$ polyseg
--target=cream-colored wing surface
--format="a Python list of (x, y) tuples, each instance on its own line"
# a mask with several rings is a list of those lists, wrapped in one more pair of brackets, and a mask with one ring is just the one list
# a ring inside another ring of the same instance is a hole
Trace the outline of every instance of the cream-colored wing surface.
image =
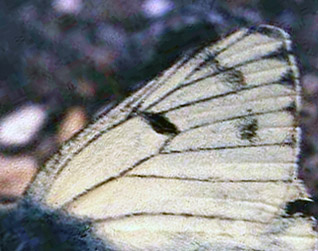
[(240, 30), (194, 55), (185, 57), (161, 76), (150, 83), (94, 123), (63, 147), (61, 151), (51, 159), (37, 176), (30, 188), (28, 194), (48, 206), (66, 211), (75, 217), (88, 218), (94, 222), (95, 233), (116, 250), (315, 250), (317, 236), (313, 229), (313, 220), (291, 212), (294, 205), (310, 202), (302, 183), (297, 178), (300, 132), (297, 121), (300, 99), (298, 73), (294, 58), (290, 54), (290, 42), (286, 33), (278, 28), (267, 26)]

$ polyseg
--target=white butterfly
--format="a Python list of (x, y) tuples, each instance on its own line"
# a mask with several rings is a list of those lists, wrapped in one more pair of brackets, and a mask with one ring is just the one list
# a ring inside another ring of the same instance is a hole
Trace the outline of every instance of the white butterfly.
[(301, 181), (297, 179), (297, 163), (299, 152), (300, 131), (297, 122), (300, 100), (299, 76), (294, 57), (290, 54), (291, 44), (287, 34), (280, 29), (270, 26), (260, 26), (252, 29), (242, 29), (193, 55), (186, 56), (161, 75), (89, 126), (69, 142), (51, 159), (39, 173), (28, 191), (28, 195), (49, 207), (63, 210), (79, 219), (87, 218), (92, 221), (95, 234), (116, 250), (314, 250), (317, 242), (317, 236), (313, 229), (314, 219), (302, 217), (299, 213), (288, 215), (285, 208), (297, 201), (310, 201)]

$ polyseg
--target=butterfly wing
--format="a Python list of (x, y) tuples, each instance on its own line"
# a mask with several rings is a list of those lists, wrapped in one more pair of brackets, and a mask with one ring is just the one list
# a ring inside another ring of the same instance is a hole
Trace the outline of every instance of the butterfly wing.
[(278, 28), (267, 26), (261, 26), (253, 29), (242, 29), (194, 55), (186, 56), (170, 69), (91, 125), (66, 145), (47, 164), (44, 170), (38, 174), (29, 191), (32, 197), (53, 208), (60, 208), (77, 217), (87, 217), (93, 221), (96, 234), (113, 245), (115, 249), (128, 250), (192, 250), (196, 249), (221, 250), (314, 250), (317, 238), (312, 228), (313, 220), (295, 215), (287, 215), (285, 210), (288, 203), (298, 200), (309, 200), (302, 183), (297, 179), (297, 166), (300, 133), (297, 123), (297, 116), (300, 100), (298, 73), (294, 59), (290, 54), (290, 42), (286, 33)]

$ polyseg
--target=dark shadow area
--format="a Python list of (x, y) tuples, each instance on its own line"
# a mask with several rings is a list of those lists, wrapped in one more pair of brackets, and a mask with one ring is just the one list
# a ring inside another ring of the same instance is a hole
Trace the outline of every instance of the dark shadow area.
[(26, 251), (32, 250), (33, 251), (48, 250), (71, 251), (94, 250), (98, 251), (107, 250), (112, 250), (106, 248), (93, 234), (90, 229), (90, 223), (87, 221), (81, 221), (66, 215), (61, 212), (41, 208), (38, 204), (25, 200), (19, 202), (17, 209), (0, 210), (0, 251), (11, 251), (15, 250)]

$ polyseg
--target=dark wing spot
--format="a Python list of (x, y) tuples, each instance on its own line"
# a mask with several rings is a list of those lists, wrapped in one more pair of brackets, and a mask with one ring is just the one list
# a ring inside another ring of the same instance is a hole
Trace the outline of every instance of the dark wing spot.
[(231, 68), (223, 67), (216, 58), (209, 58), (211, 65), (214, 69), (212, 70), (215, 70), (221, 73), (224, 78), (225, 82), (229, 83), (236, 90), (240, 89), (242, 86), (246, 85), (246, 82), (243, 74), (241, 71), (234, 69), (236, 68)]
[(162, 134), (171, 135), (171, 134), (175, 135), (179, 133), (179, 131), (176, 126), (172, 123), (163, 115), (155, 113), (143, 112), (139, 114), (151, 125), (151, 126), (156, 132)]
[(286, 205), (285, 210), (286, 214), (289, 216), (291, 216), (297, 213), (299, 213), (304, 217), (312, 216), (312, 210), (315, 203), (313, 201), (307, 200), (297, 199), (299, 200), (291, 201)]
[(239, 128), (240, 138), (243, 140), (247, 140), (251, 142), (253, 142), (253, 141), (257, 135), (258, 126), (258, 122), (256, 118), (247, 118), (243, 119), (238, 128)]
[(231, 84), (235, 89), (235, 90), (239, 90), (242, 87), (246, 85), (246, 82), (244, 76), (242, 72), (234, 69), (231, 70), (225, 73), (225, 81)]
[(238, 90), (242, 87), (246, 85), (246, 82), (244, 76), (242, 72), (233, 68), (229, 68), (222, 66), (212, 53), (208, 53), (204, 62), (197, 67), (193, 72), (193, 73), (205, 67), (207, 67), (211, 68), (211, 72), (216, 73), (214, 72), (220, 73), (220, 76), (222, 76), (224, 80), (224, 82), (228, 83), (234, 90)]

